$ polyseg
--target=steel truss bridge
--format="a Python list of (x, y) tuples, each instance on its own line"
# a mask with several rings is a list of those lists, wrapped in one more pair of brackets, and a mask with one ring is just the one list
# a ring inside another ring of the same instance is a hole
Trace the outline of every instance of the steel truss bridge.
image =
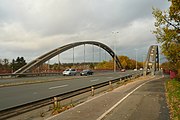
[[(118, 69), (123, 69), (123, 68), (119, 59), (118, 58), (118, 57), (112, 49), (106, 45), (100, 42), (94, 41), (87, 41), (83, 42), (79, 42), (71, 43), (55, 49), (42, 55), (34, 60), (33, 60), (16, 71), (12, 74), (22, 74), (31, 72), (34, 69), (38, 67), (47, 61), (56, 56), (62, 53), (63, 52), (75, 47), (87, 44), (94, 45), (99, 47), (105, 50), (114, 60), (116, 64), (116, 67), (120, 68)], [(159, 56), (158, 47), (157, 45), (154, 45), (150, 46), (145, 63), (144, 68), (144, 75), (148, 74), (147, 73), (147, 70), (150, 69), (151, 73), (154, 74), (154, 71), (159, 70)]]

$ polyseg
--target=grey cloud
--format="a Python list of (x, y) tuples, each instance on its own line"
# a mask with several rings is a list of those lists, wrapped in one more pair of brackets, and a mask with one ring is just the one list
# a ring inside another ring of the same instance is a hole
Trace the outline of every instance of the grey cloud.
[[(162, 9), (168, 8), (168, 3), (164, 1), (160, 1), (150, 0), (147, 1), (143, 0), (135, 0), (131, 1), (123, 0), (52, 0), (48, 1), (40, 0), (0, 0), (0, 51), (5, 51), (9, 50), (8, 54), (4, 52), (8, 57), (11, 53), (12, 56), (16, 54), (18, 56), (17, 54), (28, 55), (29, 59), (44, 53), (48, 51), (61, 46), (67, 44), (71, 42), (87, 40), (94, 40), (102, 42), (109, 45), (112, 49), (115, 41), (113, 36), (111, 31), (120, 31), (119, 40), (117, 44), (119, 50), (125, 53), (127, 48), (129, 49), (140, 48), (145, 47), (155, 42), (155, 38), (153, 36), (150, 31), (153, 29), (153, 20), (151, 12), (152, 12), (152, 6)], [(6, 55), (3, 55), (4, 58)]]
[[(148, 1), (140, 0), (136, 0), (129, 2), (130, 1), (108, 0), (100, 1), (94, 0), (88, 1), (90, 0), (75, 0), (77, 1), (69, 0), (54, 0), (46, 2), (40, 0), (34, 1), (27, 1), (15, 0), (13, 1), (9, 1), (7, 2), (3, 1), (0, 8), (2, 12), (1, 18), (4, 14), (8, 15), (4, 18), (14, 20), (21, 21), (24, 25), (26, 29), (34, 30), (42, 32), (43, 35), (66, 34), (72, 34), (78, 31), (89, 30), (87, 29), (97, 31), (104, 29), (114, 29), (120, 27), (126, 26), (126, 25), (140, 17), (142, 18), (147, 16), (151, 16), (152, 5), (157, 5), (161, 8), (163, 2), (150, 0)], [(7, 5), (9, 7), (3, 7)]]

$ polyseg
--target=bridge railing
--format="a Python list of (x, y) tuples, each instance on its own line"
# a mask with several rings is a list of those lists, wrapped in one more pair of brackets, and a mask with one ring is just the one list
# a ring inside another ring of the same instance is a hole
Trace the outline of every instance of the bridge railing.
[(108, 87), (108, 89), (112, 89), (113, 85), (112, 87), (113, 84), (118, 84), (118, 82), (122, 82), (127, 81), (132, 79), (137, 78), (143, 75), (142, 71), (137, 73), (134, 73), (122, 76), (123, 77), (118, 77), (114, 79), (109, 80), (101, 83), (88, 86), (75, 90), (65, 93), (54, 96), (51, 96), (51, 97), (39, 100), (25, 104), (21, 105), (11, 108), (5, 109), (0, 111), (0, 119), (6, 119), (11, 117), (16, 116), (23, 113), (29, 112), (36, 109), (50, 105), (56, 107), (55, 103), (71, 98), (84, 93), (90, 92), (89, 96), (94, 95), (94, 91), (100, 88), (104, 87)]

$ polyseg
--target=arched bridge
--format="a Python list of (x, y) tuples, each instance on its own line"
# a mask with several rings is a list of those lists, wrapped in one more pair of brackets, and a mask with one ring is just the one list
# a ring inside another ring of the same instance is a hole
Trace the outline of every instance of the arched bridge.
[(93, 41), (87, 41), (83, 42), (77, 42), (69, 44), (63, 46), (53, 50), (45, 54), (30, 62), (13, 73), (16, 74), (22, 74), (28, 72), (32, 71), (31, 70), (36, 68), (50, 59), (63, 52), (77, 46), (88, 44), (94, 45), (99, 47), (103, 49), (109, 53), (116, 62), (118, 68), (122, 69), (122, 66), (117, 56), (111, 48), (104, 44), (99, 42)]
[(152, 75), (156, 74), (154, 72), (158, 70), (159, 70), (159, 54), (158, 45), (152, 45), (151, 47), (150, 45), (148, 52), (144, 67), (144, 73), (142, 74), (146, 75), (148, 70), (149, 69), (151, 73), (151, 75)]

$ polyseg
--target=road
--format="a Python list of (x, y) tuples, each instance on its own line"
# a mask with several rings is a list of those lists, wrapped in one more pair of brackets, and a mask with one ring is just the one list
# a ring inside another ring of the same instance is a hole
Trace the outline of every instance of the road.
[(102, 94), (85, 102), (71, 109), (49, 118), (46, 120), (82, 120), (86, 119), (87, 120), (168, 120), (170, 119), (169, 115), (169, 111), (166, 103), (165, 94), (165, 90), (164, 85), (165, 79), (158, 76), (159, 77), (154, 77), (147, 79), (142, 79), (129, 83), (114, 90), (110, 92)]
[(156, 80), (148, 82), (142, 86), (129, 96), (125, 101), (120, 104), (109, 113), (103, 120), (141, 120), (139, 119), (146, 120), (166, 120), (170, 119), (169, 116), (168, 110), (165, 98), (165, 94), (164, 83), (163, 79), (160, 79)]
[[(61, 80), (57, 80), (60, 78), (51, 77), (53, 78), (47, 77), (49, 78), (41, 78), (41, 81), (46, 81), (52, 79), (50, 80), (58, 79), (52, 82), (46, 82), (35, 84), (30, 84), (14, 86), (5, 87), (1, 87), (0, 90), (0, 110), (1, 110), (13, 107), (31, 102), (39, 100), (50, 97), (68, 92), (75, 90), (92, 85), (100, 83), (105, 81), (109, 81), (109, 80), (135, 72), (136, 71), (126, 71), (128, 72), (120, 73), (121, 72), (113, 73), (109, 73), (98, 75), (84, 77), (78, 76), (80, 77), (75, 77), (69, 76), (71, 77), (66, 76), (66, 77), (61, 76), (60, 79)], [(7, 84), (10, 81), (17, 83), (15, 82), (21, 82), (25, 81), (21, 79), (20, 80), (16, 79), (14, 80), (7, 80)], [(31, 79), (35, 81), (36, 81), (36, 78), (27, 78), (28, 80)], [(1, 82), (2, 85), (2, 83), (4, 84), (6, 82)], [(40, 80), (40, 78), (37, 79)], [(65, 79), (67, 80), (62, 80)]]
[[(42, 81), (43, 82), (49, 81), (62, 80), (68, 79), (75, 78), (75, 77), (76, 76), (63, 76), (61, 73), (60, 75), (50, 76), (42, 76), (38, 77), (40, 76), (33, 77), (29, 77), (15, 78), (0, 78), (0, 87), (6, 84), (13, 84), (11, 83), (18, 84), (31, 82), (34, 81), (32, 82), (37, 82), (37, 83)], [(106, 75), (110, 74), (114, 74), (114, 72), (110, 71), (96, 71), (93, 76), (96, 75), (94, 76), (98, 75), (97, 76), (105, 74)], [(127, 74), (133, 73), (136, 71), (128, 70), (124, 73)], [(77, 77), (78, 79), (79, 77), (79, 73), (76, 77)]]

